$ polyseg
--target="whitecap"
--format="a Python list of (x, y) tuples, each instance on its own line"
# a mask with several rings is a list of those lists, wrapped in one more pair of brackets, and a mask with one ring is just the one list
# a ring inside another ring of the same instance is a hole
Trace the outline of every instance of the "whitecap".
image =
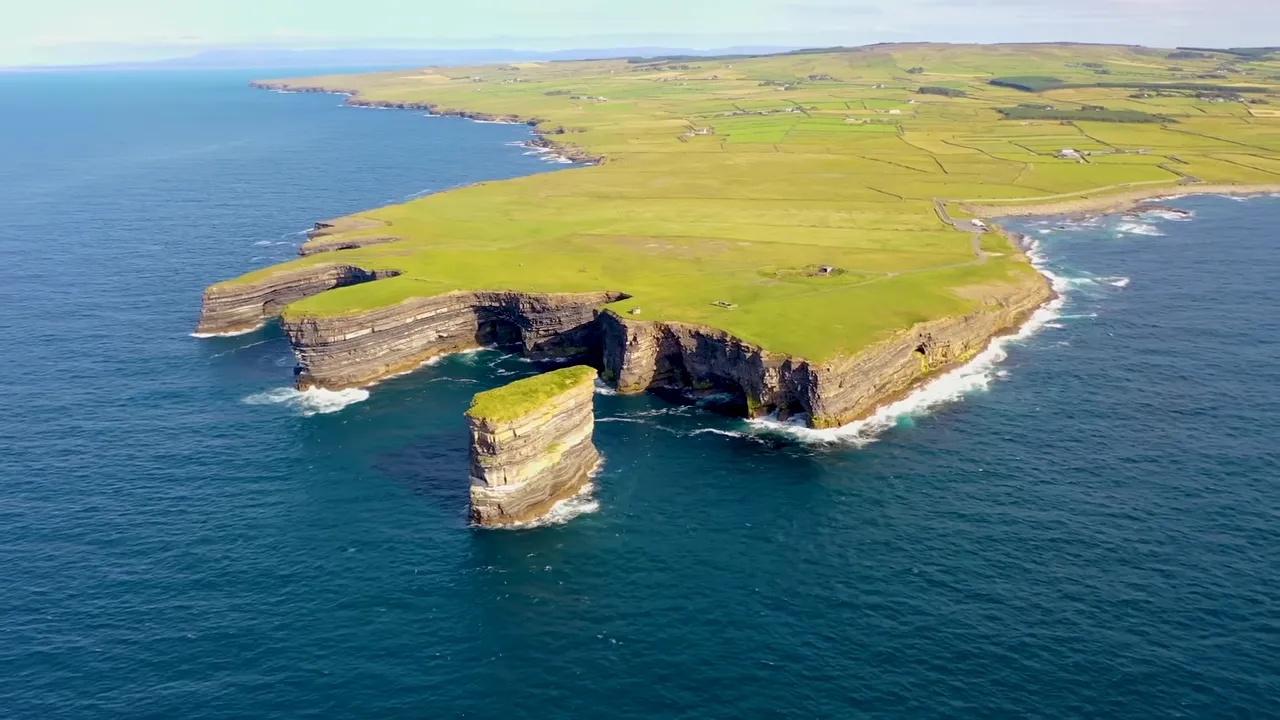
[(294, 410), (304, 417), (337, 412), (350, 405), (367, 400), (370, 396), (369, 391), (357, 388), (342, 390), (331, 390), (316, 388), (300, 391), (294, 388), (278, 388), (253, 394), (242, 399), (243, 404), (254, 405), (282, 405)]
[(595, 392), (601, 395), (612, 396), (618, 394), (617, 390), (609, 386), (601, 380), (597, 378), (594, 382), (595, 386)]
[(269, 246), (274, 244), (274, 241), (264, 240), (262, 241), (258, 241), (253, 243), (254, 246)]
[(1121, 288), (1127, 287), (1130, 282), (1130, 278), (1121, 276), (1122, 277), (1102, 278), (1101, 281), (1114, 287)]
[(1159, 231), (1156, 227), (1150, 224), (1137, 222), (1122, 222), (1116, 228), (1116, 232), (1123, 234), (1130, 234), (1150, 236), (1163, 236), (1163, 233)]
[(252, 333), (263, 327), (266, 323), (263, 323), (247, 329), (228, 332), (216, 333), (206, 333), (194, 332), (189, 334), (189, 337), (200, 339), (236, 337)]
[(1151, 220), (1160, 220), (1182, 222), (1194, 220), (1194, 212), (1177, 212), (1166, 210), (1157, 209), (1142, 212), (1140, 216), (1144, 219)]
[(735, 438), (746, 438), (750, 439), (752, 437), (749, 433), (737, 431), (724, 430), (715, 428), (702, 428), (691, 432), (690, 435), (712, 434)]

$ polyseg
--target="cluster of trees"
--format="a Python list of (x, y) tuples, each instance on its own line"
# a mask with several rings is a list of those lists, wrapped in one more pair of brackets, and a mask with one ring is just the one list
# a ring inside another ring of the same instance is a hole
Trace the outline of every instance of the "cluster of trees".
[(1046, 90), (1065, 87), (1066, 82), (1056, 77), (1046, 76), (1016, 76), (1014, 77), (1003, 77), (991, 79), (988, 84), (995, 86), (1011, 88), (1028, 92), (1040, 92)]
[(1015, 76), (995, 78), (988, 81), (990, 85), (1011, 88), (1034, 93), (1057, 89), (1096, 87), (1159, 91), (1167, 91), (1178, 90), (1204, 92), (1217, 92), (1262, 93), (1269, 92), (1269, 88), (1258, 86), (1231, 86), (1208, 83), (1180, 82), (1168, 83), (1114, 81), (1091, 83), (1068, 83), (1058, 78), (1046, 76)]
[(937, 95), (949, 97), (967, 97), (967, 93), (962, 90), (944, 87), (930, 86), (922, 86), (917, 91), (918, 94), (922, 94)]
[(1114, 122), (1121, 123), (1153, 123), (1176, 122), (1170, 118), (1132, 110), (1111, 110), (1097, 106), (1088, 106), (1096, 109), (1081, 109), (1077, 110), (1040, 108), (1023, 106), (1008, 108), (1000, 108), (996, 110), (1007, 119), (1016, 120), (1037, 120)]

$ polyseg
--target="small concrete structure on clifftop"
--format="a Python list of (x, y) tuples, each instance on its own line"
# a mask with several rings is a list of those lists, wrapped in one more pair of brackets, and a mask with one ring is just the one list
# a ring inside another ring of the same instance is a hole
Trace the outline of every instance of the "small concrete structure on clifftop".
[(470, 431), (471, 518), (479, 527), (500, 527), (533, 522), (546, 515), (558, 502), (576, 495), (587, 485), (600, 457), (592, 441), (594, 426), (593, 403), (597, 373), (592, 367), (576, 366), (525, 379), (476, 395), (467, 414)]

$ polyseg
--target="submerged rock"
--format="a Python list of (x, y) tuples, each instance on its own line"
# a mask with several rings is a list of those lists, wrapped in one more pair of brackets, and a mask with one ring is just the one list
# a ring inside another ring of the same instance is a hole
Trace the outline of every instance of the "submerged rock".
[(529, 378), (476, 395), (467, 415), (470, 431), (471, 519), (482, 527), (500, 527), (534, 522), (549, 513), (557, 503), (578, 494), (590, 481), (590, 475), (601, 458), (592, 441), (594, 427), (593, 404), (596, 370), (583, 366), (575, 366)]

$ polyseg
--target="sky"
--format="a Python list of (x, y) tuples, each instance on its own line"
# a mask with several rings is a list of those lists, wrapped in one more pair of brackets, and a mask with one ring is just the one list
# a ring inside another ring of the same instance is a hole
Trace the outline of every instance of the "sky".
[(654, 46), (707, 49), (746, 45), (809, 47), (907, 41), (987, 42), (1071, 41), (1136, 43), (1157, 46), (1241, 46), (1280, 45), (1280, 0), (263, 0), (0, 0), (0, 66), (125, 62), (183, 56), (210, 49), (243, 48), (323, 49), (348, 48), (444, 49), (502, 48), (537, 50)]

